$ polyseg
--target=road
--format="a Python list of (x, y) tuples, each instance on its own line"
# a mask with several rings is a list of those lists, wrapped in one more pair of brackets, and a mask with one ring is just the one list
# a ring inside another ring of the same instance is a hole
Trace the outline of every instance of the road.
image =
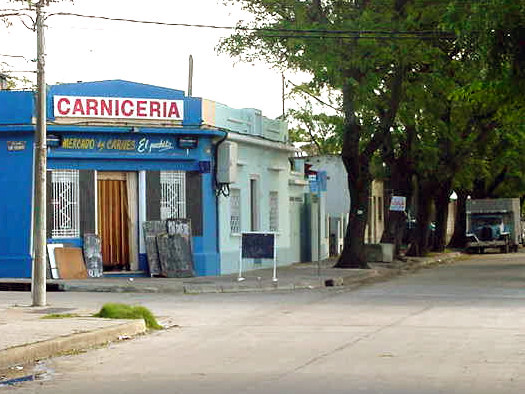
[(3, 389), (17, 393), (225, 393), (386, 393), (454, 393), (461, 394), (484, 393), (525, 393), (525, 252), (517, 254), (488, 254), (450, 265), (427, 270), (353, 290), (345, 289), (274, 293), (224, 294), (191, 296), (59, 293), (50, 294), (50, 300), (56, 307), (78, 302), (88, 306), (107, 301), (139, 302), (149, 307), (158, 315), (169, 316), (178, 327), (85, 353), (47, 360), (45, 367), (51, 371), (48, 380)]

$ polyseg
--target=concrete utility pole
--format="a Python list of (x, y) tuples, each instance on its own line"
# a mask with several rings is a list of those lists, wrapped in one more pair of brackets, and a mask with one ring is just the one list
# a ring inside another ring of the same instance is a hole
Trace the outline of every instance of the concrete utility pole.
[(192, 91), (193, 73), (193, 58), (191, 54), (189, 56), (189, 68), (188, 87), (188, 94), (187, 92), (188, 97), (191, 97), (192, 95)]
[(44, 17), (42, 14), (42, 8), (44, 5), (44, 0), (40, 0), (36, 5), (37, 58), (37, 117), (35, 138), (34, 201), (34, 234), (33, 251), (34, 253), (32, 271), (32, 306), (46, 306), (46, 180), (47, 158), (46, 133), (46, 122), (47, 118), (46, 107), (46, 89), (44, 69), (45, 64), (44, 43)]

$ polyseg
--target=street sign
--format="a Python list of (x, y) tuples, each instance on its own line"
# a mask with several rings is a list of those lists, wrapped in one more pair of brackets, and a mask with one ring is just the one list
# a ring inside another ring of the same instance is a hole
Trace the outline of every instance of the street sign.
[(391, 202), (389, 210), (392, 211), (405, 211), (406, 209), (406, 197), (402, 196), (393, 196), (391, 200)]

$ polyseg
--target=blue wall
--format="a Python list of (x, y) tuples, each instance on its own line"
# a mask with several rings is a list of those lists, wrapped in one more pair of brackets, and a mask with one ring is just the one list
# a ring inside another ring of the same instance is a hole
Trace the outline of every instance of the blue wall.
[[(0, 277), (29, 277), (31, 273), (30, 239), (31, 223), (33, 150), (33, 141), (32, 134), (26, 133), (19, 133), (15, 134), (0, 131), (0, 269)], [(7, 151), (7, 141), (25, 141), (26, 145), (25, 149), (20, 151)]]
[(0, 91), (0, 125), (27, 125), (31, 124), (32, 118), (34, 116), (33, 112), (34, 104), (34, 92)]

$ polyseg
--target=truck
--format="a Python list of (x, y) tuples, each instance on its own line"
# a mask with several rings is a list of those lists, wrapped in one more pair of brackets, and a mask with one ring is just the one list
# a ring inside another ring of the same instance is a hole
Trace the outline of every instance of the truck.
[(520, 198), (499, 198), (497, 199), (468, 199), (466, 206), (466, 224), (467, 250), (472, 252), (483, 253), (486, 248), (498, 248), (502, 253), (517, 252), (520, 244), (524, 242), (522, 229), (520, 207)]

